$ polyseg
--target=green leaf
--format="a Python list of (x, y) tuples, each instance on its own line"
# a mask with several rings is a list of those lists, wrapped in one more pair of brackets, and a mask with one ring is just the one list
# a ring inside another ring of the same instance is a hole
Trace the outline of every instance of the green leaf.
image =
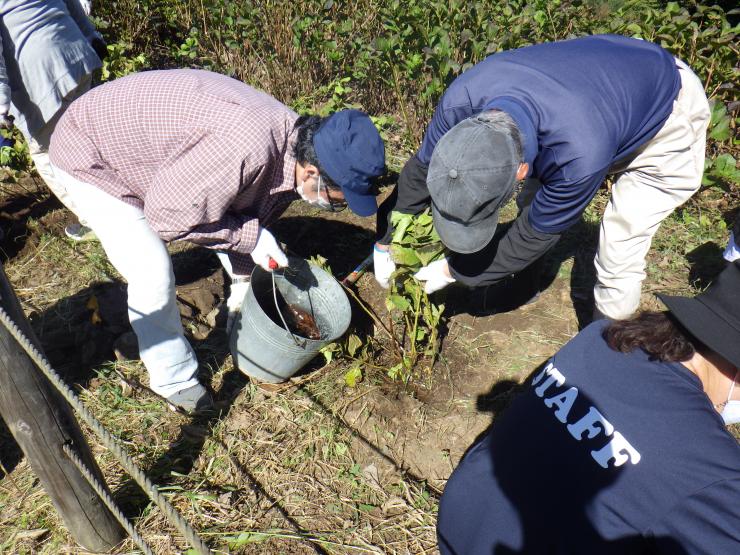
[(421, 265), (418, 255), (413, 249), (396, 245), (392, 245), (391, 251), (393, 260), (397, 264), (405, 266), (418, 267)]
[(403, 363), (400, 363), (395, 365), (387, 370), (387, 374), (390, 378), (394, 380), (398, 379), (399, 375), (402, 371), (403, 367)]
[(720, 101), (715, 101), (712, 105), (711, 109), (710, 128), (709, 136), (714, 139), (719, 141), (723, 141), (730, 138), (730, 119), (725, 104)]
[(443, 249), (438, 245), (433, 245), (433, 248), (423, 248), (418, 250), (416, 254), (419, 259), (422, 266), (426, 266), (433, 261), (439, 258), (443, 253)]
[(407, 299), (400, 295), (392, 294), (387, 297), (386, 303), (388, 310), (392, 310), (394, 308), (403, 311), (407, 310), (411, 307), (411, 303)]
[(362, 380), (363, 376), (362, 371), (359, 365), (355, 365), (345, 374), (344, 379), (347, 386), (353, 388)]
[(735, 158), (729, 154), (723, 154), (714, 159), (713, 172), (723, 177), (731, 178), (736, 175), (736, 166), (737, 164)]
[(269, 539), (269, 535), (257, 532), (242, 532), (237, 536), (226, 537), (225, 539), (230, 548), (234, 549), (235, 548), (241, 547), (247, 544), (259, 542)]
[(334, 354), (337, 349), (337, 343), (330, 343), (320, 349), (320, 353), (324, 356), (326, 365), (327, 364), (331, 363), (334, 357)]
[(416, 217), (416, 221), (417, 225), (422, 226), (429, 226), (433, 225), (433, 216), (429, 211), (425, 211)]
[(391, 224), (394, 228), (394, 232), (392, 236), (392, 243), (396, 243), (401, 241), (405, 235), (408, 228), (413, 222), (413, 215), (400, 213), (395, 211), (391, 213)]
[(362, 345), (362, 340), (358, 336), (354, 334), (350, 334), (347, 341), (347, 352), (350, 357), (354, 357), (356, 352)]

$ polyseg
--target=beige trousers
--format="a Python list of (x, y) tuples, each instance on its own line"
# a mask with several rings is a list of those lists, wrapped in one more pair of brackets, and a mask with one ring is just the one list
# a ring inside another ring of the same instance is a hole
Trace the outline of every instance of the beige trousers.
[(662, 221), (676, 208), (688, 200), (700, 187), (704, 165), (706, 133), (710, 117), (709, 105), (701, 82), (686, 64), (677, 60), (682, 85), (670, 116), (656, 136), (645, 145), (629, 160), (611, 168), (609, 173), (618, 174), (601, 223), (599, 243), (595, 261), (597, 280), (594, 290), (596, 310), (609, 318), (627, 318), (636, 311), (640, 302), (641, 285), (646, 276), (645, 272), (646, 258), (653, 237)]

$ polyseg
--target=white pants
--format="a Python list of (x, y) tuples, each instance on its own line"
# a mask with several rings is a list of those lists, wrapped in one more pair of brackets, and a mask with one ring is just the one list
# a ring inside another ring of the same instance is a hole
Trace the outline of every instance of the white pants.
[(196, 374), (198, 363), (195, 354), (184, 336), (180, 315), (176, 303), (175, 280), (171, 260), (164, 243), (149, 225), (142, 210), (125, 203), (92, 185), (80, 181), (52, 165), (53, 177), (50, 188), (71, 211), (94, 230), (112, 264), (128, 283), (128, 312), (131, 325), (138, 339), (140, 355), (149, 373), (151, 390), (165, 397), (197, 384)]
[(641, 284), (645, 277), (645, 260), (653, 237), (662, 221), (676, 208), (688, 200), (700, 187), (704, 165), (706, 134), (710, 116), (709, 105), (701, 82), (686, 64), (676, 59), (681, 80), (681, 89), (673, 105), (672, 113), (657, 135), (645, 145), (628, 161), (610, 169), (610, 173), (620, 173), (613, 187), (601, 224), (599, 243), (595, 261), (597, 280), (594, 291), (596, 308), (602, 315), (612, 318), (627, 318), (636, 311), (640, 302)]

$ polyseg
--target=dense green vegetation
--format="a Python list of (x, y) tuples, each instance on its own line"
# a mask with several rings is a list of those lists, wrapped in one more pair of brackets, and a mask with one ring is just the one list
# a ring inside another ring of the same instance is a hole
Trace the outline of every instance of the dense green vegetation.
[(737, 25), (732, 26), (722, 7), (652, 0), (516, 0), (501, 2), (391, 0), (344, 2), (321, 0), (231, 2), (222, 0), (140, 0), (121, 0), (99, 4), (96, 21), (109, 40), (111, 56), (106, 67), (113, 76), (145, 67), (197, 66), (231, 74), (270, 93), (299, 110), (329, 112), (349, 105), (360, 106), (372, 114), (390, 116), (379, 123), (394, 125), (412, 148), (420, 139), (435, 104), (448, 83), (461, 72), (491, 53), (535, 43), (597, 33), (618, 33), (657, 42), (689, 63), (704, 82), (709, 95), (727, 102), (736, 97)]

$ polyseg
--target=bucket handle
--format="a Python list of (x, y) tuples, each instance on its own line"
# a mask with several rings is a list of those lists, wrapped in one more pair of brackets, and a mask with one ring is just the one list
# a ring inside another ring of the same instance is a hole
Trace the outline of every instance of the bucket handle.
[[(301, 348), (305, 348), (306, 344), (306, 340), (302, 340), (297, 337), (291, 330), (287, 324), (279, 305), (277, 297), (277, 290), (275, 278), (275, 269), (271, 272), (272, 282), (273, 296), (275, 307), (282, 322), (284, 328), (291, 336), (296, 345)], [(274, 262), (271, 258), (270, 263)], [(270, 264), (271, 269), (273, 264)]]

